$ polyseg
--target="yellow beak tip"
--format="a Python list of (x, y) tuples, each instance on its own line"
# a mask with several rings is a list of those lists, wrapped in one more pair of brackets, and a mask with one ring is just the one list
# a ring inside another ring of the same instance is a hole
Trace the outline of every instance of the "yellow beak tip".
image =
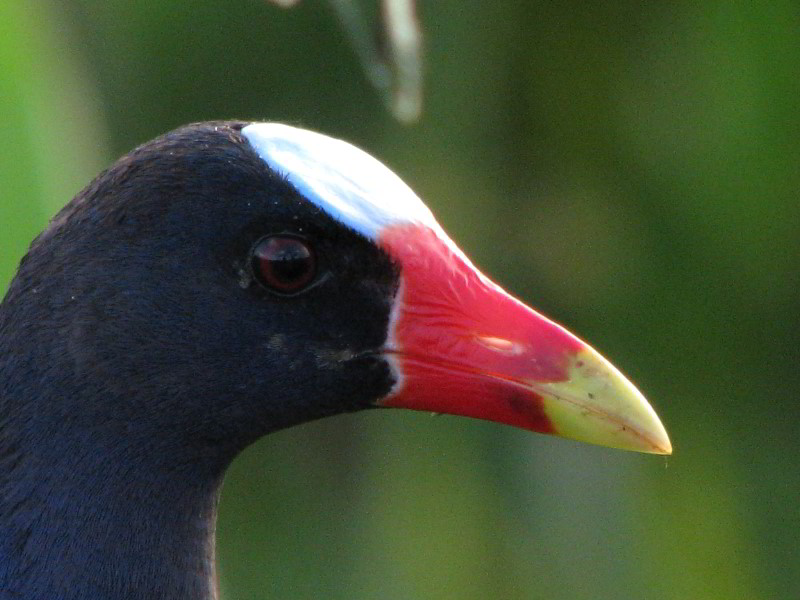
[(551, 421), (557, 435), (581, 441), (619, 449), (662, 455), (671, 455), (672, 447), (669, 437), (657, 414), (636, 387), (609, 362), (593, 349), (587, 346), (571, 360), (567, 380), (558, 382), (532, 385), (542, 395), (544, 409)]

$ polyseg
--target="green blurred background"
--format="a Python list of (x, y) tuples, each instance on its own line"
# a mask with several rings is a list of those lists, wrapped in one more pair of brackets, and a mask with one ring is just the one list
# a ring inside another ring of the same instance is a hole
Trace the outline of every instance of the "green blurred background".
[(800, 418), (800, 201), (800, 10), (796, 2), (494, 2), (429, 0), (419, 7), (426, 36), (426, 93), (423, 119), (410, 128), (393, 121), (367, 82), (328, 4), (307, 0), (288, 12), (260, 0), (3, 0), (0, 4), (0, 290), (4, 290), (29, 242), (51, 215), (103, 167), (135, 145), (186, 122), (231, 117), (290, 121), (349, 139), (386, 161), (418, 191), (461, 247), (502, 285), (589, 340), (636, 381), (663, 417), (676, 451), (670, 459), (611, 451), (460, 418), (390, 411), (338, 417), (268, 436), (235, 462), (224, 489), (218, 536), (223, 598), (460, 599), (609, 599), (800, 598), (800, 456), (797, 449)]

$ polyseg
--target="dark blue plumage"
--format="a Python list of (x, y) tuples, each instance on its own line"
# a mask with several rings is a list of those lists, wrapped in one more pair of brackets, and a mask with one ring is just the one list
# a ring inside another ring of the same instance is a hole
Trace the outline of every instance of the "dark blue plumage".
[[(135, 150), (97, 178), (62, 211), (32, 245), (0, 306), (0, 589), (8, 596), (35, 600), (162, 599), (205, 599), (213, 596), (213, 526), (224, 468), (243, 447), (270, 431), (329, 414), (366, 407), (395, 383), (388, 365), (373, 352), (383, 344), (397, 277), (391, 262), (374, 244), (330, 219), (266, 166), (240, 134), (241, 124), (219, 123), (186, 127)], [(275, 232), (312, 239), (325, 272), (324, 283), (291, 300), (267, 293), (254, 282), (247, 256), (256, 239)]]

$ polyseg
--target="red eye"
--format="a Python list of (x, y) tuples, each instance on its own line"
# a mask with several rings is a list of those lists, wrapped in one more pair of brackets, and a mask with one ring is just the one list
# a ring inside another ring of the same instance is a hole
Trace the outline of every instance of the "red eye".
[(252, 253), (252, 269), (255, 276), (262, 285), (272, 291), (280, 294), (291, 295), (301, 292), (314, 280), (317, 270), (316, 260), (313, 250), (306, 240), (287, 235), (276, 235), (263, 238), (256, 243)]

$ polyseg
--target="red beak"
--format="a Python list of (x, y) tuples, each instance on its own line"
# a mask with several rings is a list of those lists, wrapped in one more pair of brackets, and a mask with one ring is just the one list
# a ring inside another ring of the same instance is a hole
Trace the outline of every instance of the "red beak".
[(602, 356), (568, 331), (527, 307), (481, 274), (444, 234), (421, 225), (399, 225), (385, 227), (379, 243), (401, 266), (401, 283), (393, 309), (390, 334), (384, 351), (396, 370), (398, 385), (379, 405), (469, 416), (617, 448), (660, 454), (671, 454), (671, 443), (657, 415), (636, 388)]

